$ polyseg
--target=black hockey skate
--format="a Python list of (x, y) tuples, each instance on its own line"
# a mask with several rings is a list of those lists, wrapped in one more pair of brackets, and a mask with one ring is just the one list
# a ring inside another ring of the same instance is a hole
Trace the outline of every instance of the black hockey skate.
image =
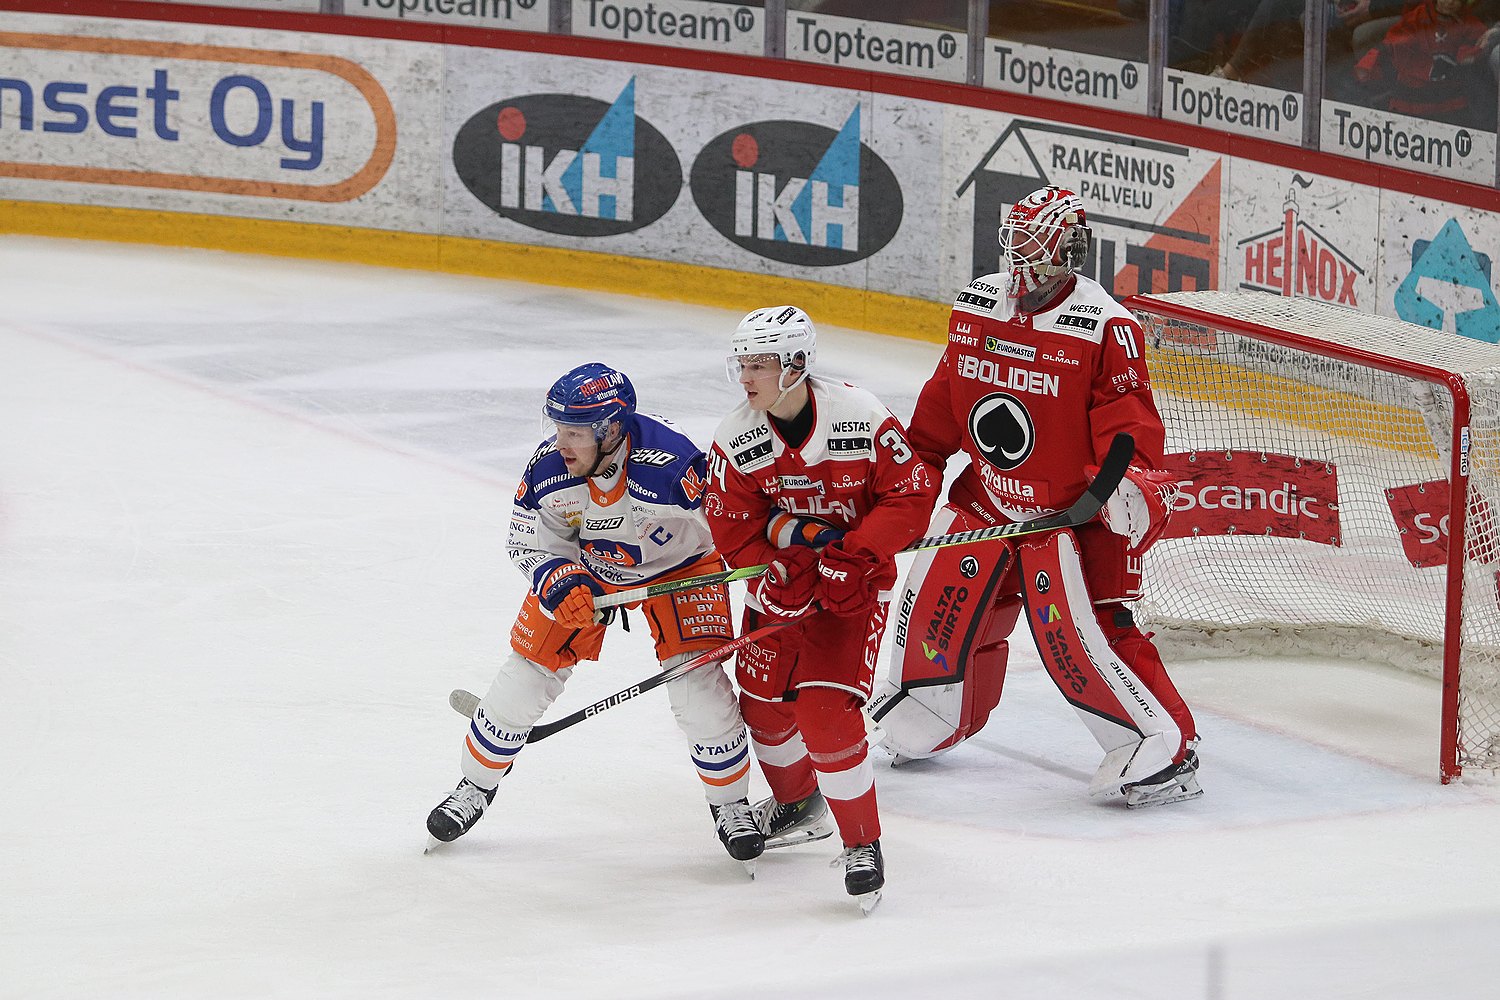
[(710, 805), (718, 837), (728, 853), (732, 858), (745, 864), (752, 879), (755, 874), (754, 862), (764, 851), (765, 839), (757, 824), (755, 812), (750, 806), (746, 798), (723, 805)]
[(1171, 765), (1137, 782), (1127, 784), (1121, 787), (1127, 808), (1139, 808), (1195, 799), (1204, 794), (1196, 776), (1199, 762), (1196, 752), (1190, 748), (1181, 763)]
[(832, 836), (832, 828), (823, 822), (828, 810), (826, 801), (820, 791), (816, 789), (809, 796), (791, 803), (779, 803), (771, 796), (755, 805), (756, 822), (765, 838), (765, 849), (772, 849), (817, 841)]
[(470, 830), (496, 796), (496, 789), (485, 790), (464, 778), (446, 799), (432, 810), (427, 820), (427, 828), (431, 838), (427, 852), (442, 843), (450, 843)]
[(833, 863), (836, 867), (841, 861), (844, 867), (846, 892), (858, 902), (862, 911), (868, 914), (879, 901), (884, 882), (882, 851), (878, 839), (869, 844), (847, 847)]

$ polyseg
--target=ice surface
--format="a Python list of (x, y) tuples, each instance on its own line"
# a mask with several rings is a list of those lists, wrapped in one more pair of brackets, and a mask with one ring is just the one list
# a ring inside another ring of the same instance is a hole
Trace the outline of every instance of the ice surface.
[[(1437, 683), (1339, 661), (1234, 660), (1173, 665), (1201, 723), (1204, 799), (1137, 813), (1083, 794), (1100, 754), (1018, 635), (1005, 700), (984, 732), (949, 757), (878, 773), (889, 881), (881, 907), (866, 919), (843, 894), (832, 841), (767, 855), (753, 884), (721, 850), (664, 697), (644, 696), (525, 752), (486, 818), (462, 841), (424, 857), (424, 816), (456, 781), (463, 724), (445, 705), (450, 687), (486, 688), (524, 587), (502, 551), (511, 492), (536, 439), (541, 391), (559, 373), (594, 358), (626, 369), (644, 401), (704, 441), (735, 395), (723, 378), (722, 347), (737, 313), (540, 286), (210, 253), (5, 237), (0, 253), (0, 997), (835, 997), (1282, 998), (1492, 996), (1500, 969), (1499, 792), (1487, 784), (1437, 785)], [(938, 348), (841, 330), (819, 315), (821, 367), (871, 388), (906, 418)], [(651, 673), (650, 644), (641, 630), (610, 634), (604, 663), (579, 669), (558, 714)]]

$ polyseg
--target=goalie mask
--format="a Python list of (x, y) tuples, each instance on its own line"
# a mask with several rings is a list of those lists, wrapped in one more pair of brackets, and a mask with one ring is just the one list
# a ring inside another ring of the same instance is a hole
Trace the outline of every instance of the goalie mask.
[(742, 364), (746, 359), (775, 356), (781, 364), (781, 374), (778, 384), (782, 397), (805, 379), (816, 357), (816, 333), (813, 323), (804, 311), (794, 306), (778, 306), (754, 310), (743, 318), (731, 338), (726, 367), (729, 380), (735, 384), (739, 382)]
[(1000, 255), (1009, 268), (1008, 296), (1019, 298), (1077, 271), (1083, 266), (1088, 253), (1090, 233), (1082, 200), (1073, 192), (1057, 186), (1048, 186), (1033, 192), (1015, 204), (999, 229)]

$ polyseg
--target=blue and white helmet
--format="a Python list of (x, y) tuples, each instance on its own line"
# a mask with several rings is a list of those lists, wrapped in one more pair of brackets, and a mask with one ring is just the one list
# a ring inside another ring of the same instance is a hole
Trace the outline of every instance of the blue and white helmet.
[(596, 441), (603, 441), (611, 423), (618, 421), (628, 431), (636, 408), (636, 393), (630, 381), (624, 374), (601, 363), (594, 362), (581, 365), (559, 378), (548, 391), (542, 411), (542, 425), (544, 432), (549, 431), (551, 423), (592, 427)]

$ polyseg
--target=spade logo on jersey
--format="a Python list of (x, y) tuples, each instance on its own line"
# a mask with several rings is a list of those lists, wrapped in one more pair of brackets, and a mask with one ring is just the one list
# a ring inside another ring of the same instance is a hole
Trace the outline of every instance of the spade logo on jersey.
[(981, 454), (989, 464), (1000, 470), (1010, 470), (1022, 464), (1031, 454), (1035, 446), (1035, 426), (1026, 408), (1018, 398), (1006, 393), (992, 393), (980, 399), (971, 410), (968, 422), (969, 433)]
[(811, 123), (787, 120), (760, 121), (739, 126), (710, 140), (695, 160), (691, 173), (691, 191), (701, 213), (718, 232), (737, 245), (763, 257), (798, 265), (829, 266), (854, 262), (876, 253), (894, 237), (903, 217), (903, 194), (891, 168), (860, 140), (860, 109), (857, 104), (838, 131)]
[(674, 204), (681, 190), (682, 167), (672, 146), (663, 134), (635, 114), (635, 79), (630, 80), (612, 103), (570, 94), (536, 94), (507, 99), (482, 109), (461, 126), (455, 138), (452, 156), (457, 175), (472, 194), (499, 215), (540, 231), (585, 237), (616, 235), (642, 228), (661, 218)]

